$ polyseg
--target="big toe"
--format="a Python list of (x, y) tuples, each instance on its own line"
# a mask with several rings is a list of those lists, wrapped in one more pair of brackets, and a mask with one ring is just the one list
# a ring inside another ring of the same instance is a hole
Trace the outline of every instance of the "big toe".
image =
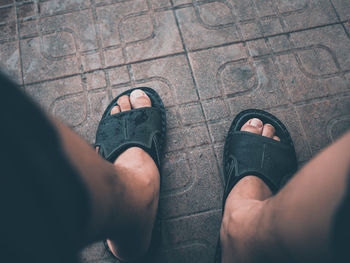
[(262, 135), (263, 127), (263, 123), (260, 119), (256, 118), (254, 118), (249, 120), (242, 126), (241, 131), (244, 131), (253, 133), (257, 134)]
[(153, 106), (151, 105), (151, 101), (150, 99), (145, 92), (139, 89), (135, 89), (137, 90), (132, 91), (130, 95), (130, 102), (133, 108), (149, 107)]

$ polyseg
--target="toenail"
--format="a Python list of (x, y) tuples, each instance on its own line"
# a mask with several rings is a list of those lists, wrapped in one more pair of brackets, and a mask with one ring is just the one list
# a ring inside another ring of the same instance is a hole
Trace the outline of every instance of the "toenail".
[(131, 95), (134, 97), (139, 97), (144, 96), (144, 92), (142, 90), (136, 89), (138, 90), (134, 90)]
[(263, 126), (261, 121), (259, 119), (255, 118), (251, 120), (250, 125), (255, 127), (260, 128)]

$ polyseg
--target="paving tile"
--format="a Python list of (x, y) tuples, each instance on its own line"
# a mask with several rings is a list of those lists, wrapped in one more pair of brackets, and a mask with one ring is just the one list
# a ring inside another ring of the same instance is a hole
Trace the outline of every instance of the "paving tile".
[(344, 26), (347, 34), (348, 38), (350, 38), (350, 21), (346, 21), (348, 22), (343, 23)]
[(0, 23), (2, 24), (11, 22), (16, 20), (16, 12), (14, 4), (9, 6), (0, 7)]
[(170, 130), (177, 127), (180, 127), (181, 125), (182, 120), (181, 115), (179, 117), (179, 107), (177, 106), (168, 106), (166, 109), (167, 122), (167, 126), (168, 130)]
[(12, 5), (12, 1), (8, 2), (6, 1), (1, 3), (0, 4), (0, 42), (5, 41), (13, 40), (16, 39), (17, 35), (16, 22), (16, 11), (14, 5)]
[(334, 5), (338, 14), (339, 14), (341, 20), (343, 20), (350, 19), (350, 6), (349, 1), (345, 0), (331, 0), (331, 1)]
[[(253, 62), (249, 62), (244, 58), (245, 54), (243, 47), (240, 44), (226, 47), (191, 53), (190, 58), (199, 92), (201, 100), (219, 97), (223, 97), (227, 108), (231, 114), (236, 114), (240, 111), (249, 107), (258, 108), (267, 108), (274, 107), (288, 103), (288, 94), (283, 90), (281, 81), (276, 76), (277, 70), (272, 60), (268, 58), (264, 58), (258, 59)], [(221, 109), (210, 109), (211, 106), (215, 108), (216, 104), (207, 104), (204, 111), (218, 111)], [(205, 67), (199, 66), (209, 58), (209, 62), (207, 62)]]
[[(169, 129), (180, 127), (181, 127), (181, 125), (187, 126), (193, 124), (201, 123), (204, 122), (204, 118), (203, 113), (201, 107), (199, 103), (191, 103), (187, 104), (184, 104), (180, 106), (177, 105), (168, 107), (166, 108), (167, 112), (167, 124)], [(152, 87), (152, 84), (148, 86)], [(153, 83), (148, 83), (151, 84)]]
[(136, 16), (132, 15), (128, 17), (123, 17), (118, 25), (119, 33), (121, 37), (123, 42), (130, 43), (137, 41), (147, 40), (153, 37), (152, 34), (154, 34), (155, 29), (154, 24), (155, 21), (152, 15), (146, 14), (140, 14)]
[[(277, 60), (280, 66), (281, 72), (281, 77), (285, 82), (293, 102), (298, 102), (348, 91), (348, 82), (342, 73), (342, 70), (348, 70), (350, 66), (350, 60), (347, 55), (350, 51), (350, 43), (341, 26), (330, 27), (292, 34), (291, 39), (296, 47), (291, 54), (285, 54), (278, 56)], [(339, 41), (333, 41), (336, 33)]]
[(194, 2), (191, 0), (172, 0), (173, 4), (173, 6), (178, 6), (191, 4)]
[(109, 81), (111, 86), (118, 85), (130, 82), (130, 78), (129, 75), (128, 70), (125, 65), (122, 67), (112, 68), (107, 70), (108, 75), (109, 77)]
[(338, 138), (348, 130), (350, 129), (350, 96), (339, 96), (339, 97), (306, 104), (298, 106), (297, 109), (307, 137), (313, 156), (329, 144)]
[(53, 115), (57, 117), (63, 121), (68, 125), (73, 128), (73, 127), (82, 125), (83, 123), (87, 121), (88, 116), (87, 107), (87, 99), (85, 94), (78, 94), (70, 96), (65, 96), (61, 98), (55, 100), (51, 106)]
[(190, 188), (193, 183), (194, 179), (191, 175), (190, 170), (190, 162), (187, 153), (183, 152), (175, 152), (166, 154), (165, 159), (166, 161), (163, 166), (162, 175), (162, 180), (161, 191), (162, 195), (166, 196), (170, 196), (175, 194), (180, 193)]
[(58, 1), (40, 1), (40, 11), (42, 16), (46, 16), (50, 15), (72, 11), (75, 11), (86, 8), (90, 5), (90, 1), (78, 0), (62, 0)]
[(337, 18), (333, 8), (329, 1), (330, 0), (309, 0), (287, 1), (283, 0), (279, 2), (279, 8), (284, 21), (285, 31), (292, 31), (321, 25), (325, 25), (331, 23), (337, 22)]
[(272, 19), (261, 20), (260, 23), (260, 29), (263, 35), (265, 36), (270, 35), (274, 35), (283, 32), (283, 28), (282, 26), (279, 18), (270, 18)]
[(113, 4), (122, 2), (126, 2), (130, 0), (94, 0), (95, 6), (99, 7), (103, 6), (107, 6)]
[(13, 40), (17, 38), (17, 32), (16, 23), (12, 22), (14, 23), (3, 24), (2, 26), (0, 23), (0, 42), (3, 42)]
[(90, 90), (94, 89), (98, 89), (106, 87), (106, 80), (105, 73), (102, 71), (97, 71), (93, 72), (85, 74), (86, 81), (87, 87)]
[(164, 223), (163, 238), (164, 242), (164, 246), (163, 248), (165, 256), (162, 262), (209, 262), (214, 262), (215, 246), (218, 239), (218, 235), (221, 221), (221, 210), (215, 210), (213, 211), (192, 215), (184, 218), (179, 218), (167, 220)]
[(264, 17), (271, 16), (275, 14), (277, 9), (276, 8), (276, 1), (272, 0), (259, 0), (261, 1), (256, 1), (250, 6), (254, 6), (255, 3), (255, 6), (256, 10), (260, 17)]
[[(240, 39), (235, 25), (231, 22), (233, 18), (230, 19), (228, 7), (221, 3), (211, 3), (200, 7), (200, 8), (206, 10), (201, 12), (197, 11), (194, 7), (189, 7), (182, 9), (176, 10), (176, 14), (179, 22), (180, 29), (182, 33), (187, 50), (192, 50), (202, 48), (219, 45), (236, 41)], [(221, 18), (216, 16), (222, 14)]]
[(84, 55), (82, 59), (76, 54), (82, 51), (88, 51), (97, 47), (97, 42), (94, 27), (91, 22), (92, 20), (91, 12), (87, 11), (83, 11), (72, 14), (58, 15), (41, 19), (39, 24), (40, 30), (42, 35), (35, 37), (23, 40), (21, 45), (23, 61), (24, 75), (24, 79), (26, 83), (35, 81), (39, 81), (68, 75), (78, 73), (82, 62), (87, 69), (92, 69), (97, 68), (91, 65), (91, 62), (95, 62), (88, 54)]
[(22, 79), (20, 61), (20, 57), (18, 43), (16, 40), (16, 42), (12, 42), (0, 43), (0, 69), (6, 73), (14, 80), (18, 83), (22, 83)]
[[(229, 94), (237, 92), (241, 92), (246, 89), (239, 84), (232, 87), (228, 87), (230, 80), (234, 82), (235, 75), (245, 74), (237, 65), (243, 60), (247, 58), (246, 52), (242, 44), (239, 44), (201, 51), (188, 53), (193, 72), (198, 88), (199, 94), (201, 99), (206, 99), (223, 96)], [(242, 83), (246, 79), (242, 79)], [(204, 68), (203, 65), (207, 65)]]
[(277, 1), (277, 2), (280, 12), (283, 13), (294, 12), (301, 11), (301, 12), (307, 9), (312, 5), (312, 1), (308, 0), (287, 1), (283, 0), (282, 0)]
[(270, 1), (255, 1), (256, 5), (251, 1), (233, 1), (235, 5), (237, 3), (235, 12), (238, 20), (240, 29), (243, 35), (243, 38), (247, 40), (261, 37), (275, 35), (284, 32), (289, 32), (300, 29), (333, 23), (337, 21), (336, 15), (328, 0), (311, 0), (307, 1), (303, 0), (297, 1), (277, 1), (273, 3)]
[(268, 46), (265, 40), (263, 39), (258, 39), (260, 40), (251, 41), (247, 42), (248, 49), (249, 51), (249, 55), (253, 57), (266, 55), (270, 53), (271, 51)]
[(0, 2), (0, 7), (5, 7), (5, 6), (13, 4), (13, 1), (11, 0), (4, 0)]
[(75, 55), (77, 51), (77, 48), (74, 41), (74, 35), (69, 32), (62, 31), (56, 33), (44, 35), (41, 39), (42, 49), (43, 53), (48, 54), (48, 56), (50, 56), (54, 58), (62, 57), (70, 55)]
[[(161, 194), (160, 201), (160, 214), (162, 219), (178, 217), (213, 209), (219, 209), (221, 206), (222, 191), (223, 191), (213, 151), (209, 147), (205, 147), (189, 150), (184, 150), (180, 152), (166, 154), (166, 161), (167, 165), (164, 169), (164, 174), (167, 174), (168, 180), (165, 179), (168, 186), (165, 186), (165, 192)], [(189, 177), (181, 178), (185, 174)], [(207, 195), (201, 195), (204, 191)]]
[(101, 68), (102, 66), (101, 60), (101, 56), (99, 52), (89, 52), (81, 55), (81, 62), (82, 66), (85, 71), (89, 71)]
[(230, 118), (219, 119), (218, 121), (208, 123), (209, 130), (213, 143), (218, 144), (224, 144), (225, 139), (227, 135), (228, 130), (232, 121), (234, 117), (234, 115), (230, 116)]
[(46, 110), (52, 113), (52, 114), (71, 126), (76, 126), (86, 120), (87, 116), (86, 98), (83, 93), (82, 81), (80, 77), (72, 77), (58, 80), (45, 82), (38, 84), (30, 85), (26, 86), (26, 91)]
[(40, 19), (39, 26), (43, 35), (59, 32), (64, 32), (69, 33), (76, 43), (77, 45), (77, 49), (81, 51), (85, 51), (97, 48), (97, 44), (95, 28), (93, 24), (93, 20), (91, 11), (87, 10), (71, 13), (63, 15), (57, 15), (44, 18)]
[(166, 106), (170, 106), (178, 104), (181, 104), (198, 101), (198, 97), (196, 93), (188, 64), (184, 55), (172, 57), (162, 59), (158, 59), (153, 61), (141, 63), (133, 64), (132, 67), (134, 77), (140, 86), (143, 85), (147, 86), (147, 84), (157, 90), (161, 96)]
[(24, 20), (26, 21), (21, 21), (19, 24), (19, 28), (20, 36), (23, 37), (34, 37), (39, 35), (38, 24), (37, 20)]
[(169, 0), (149, 0), (150, 4), (152, 9), (157, 9), (162, 8), (171, 7), (171, 1)]
[(207, 121), (212, 121), (221, 119), (230, 116), (230, 111), (225, 102), (223, 98), (216, 98), (212, 99), (206, 100), (202, 102), (204, 114)]
[[(196, 15), (200, 22), (209, 27), (217, 27), (234, 24), (234, 15), (233, 17), (231, 6), (223, 2), (210, 2), (212, 3), (196, 4), (194, 5), (195, 9)], [(196, 1), (193, 2), (196, 3)]]
[[(26, 85), (26, 91), (44, 109), (61, 120), (68, 125), (90, 144), (94, 143), (98, 123), (105, 109), (110, 101), (108, 94), (105, 90), (100, 90), (89, 93), (85, 92), (84, 86), (80, 76), (66, 78), (52, 81), (46, 81), (39, 84)], [(91, 79), (87, 78), (87, 87), (91, 86)], [(95, 78), (94, 82), (98, 82)]]
[(145, 59), (176, 53), (183, 51), (179, 34), (177, 30), (175, 20), (171, 11), (158, 12), (154, 12), (148, 9), (147, 2), (143, 0), (139, 0), (132, 3), (119, 3), (109, 6), (97, 8), (97, 14), (102, 36), (102, 42), (104, 47), (112, 47), (118, 50), (118, 58), (121, 58), (122, 51), (121, 47), (125, 49), (126, 62), (130, 62)]
[(110, 49), (106, 49), (104, 52), (105, 65), (109, 67), (110, 66), (117, 66), (122, 65), (126, 63), (125, 57), (123, 53), (122, 48), (108, 48)]
[(260, 25), (254, 21), (252, 22), (248, 22), (240, 23), (240, 29), (244, 40), (249, 40), (261, 38), (263, 37)]
[(198, 103), (188, 104), (179, 106), (179, 110), (181, 113), (182, 119), (182, 123), (185, 125), (195, 124), (197, 123), (204, 122), (204, 118), (202, 109), (200, 104)]
[(127, 62), (134, 62), (134, 61), (158, 57), (162, 56), (176, 53), (183, 52), (183, 49), (180, 36), (176, 24), (175, 19), (171, 10), (166, 12), (158, 12), (154, 14), (154, 29), (153, 34), (151, 33), (150, 37), (147, 38), (147, 40), (126, 46)]
[(292, 45), (287, 35), (281, 35), (277, 36), (268, 38), (269, 43), (273, 52), (280, 52), (290, 50)]
[(173, 151), (186, 150), (187, 147), (193, 147), (205, 145), (210, 143), (210, 138), (207, 130), (206, 125), (202, 124), (201, 125), (188, 127), (183, 127), (171, 130), (169, 130), (167, 136), (168, 140), (165, 148), (165, 152)]
[[(291, 38), (296, 48), (310, 46), (316, 47), (320, 49), (324, 49), (330, 56), (334, 58), (334, 63), (338, 63), (342, 70), (346, 70), (350, 69), (350, 58), (348, 55), (350, 52), (350, 40), (346, 33), (341, 25), (335, 25), (316, 29), (291, 34)], [(338, 41), (334, 41), (335, 38)]]
[(255, 7), (255, 1), (253, 0), (240, 1), (242, 0), (235, 1), (231, 1), (233, 0), (227, 2), (232, 6), (233, 10), (233, 12), (237, 18), (237, 21), (240, 22), (249, 20), (253, 19), (257, 17), (257, 11)]
[[(280, 56), (277, 59), (280, 65), (281, 71), (282, 76), (285, 82), (285, 84), (290, 93), (291, 98), (293, 102), (298, 102), (326, 96), (339, 93), (344, 92), (348, 90), (348, 82), (344, 77), (335, 75), (327, 76), (317, 75), (311, 74), (302, 67), (300, 63), (297, 59), (298, 55), (289, 54)], [(313, 50), (309, 50), (309, 52), (313, 52)]]
[[(69, 75), (80, 72), (78, 60), (76, 56), (69, 56), (61, 58), (56, 58), (46, 53), (44, 48), (41, 42), (39, 37), (35, 37), (37, 38), (26, 39), (21, 42), (22, 63), (23, 67), (23, 74), (25, 83), (35, 82)], [(68, 39), (63, 39), (61, 40), (65, 41)], [(70, 40), (73, 38), (69, 38)]]
[(17, 6), (17, 17), (20, 19), (28, 19), (36, 16), (37, 14), (36, 4), (33, 2), (27, 2)]
[(241, 22), (239, 26), (245, 40), (249, 40), (257, 38), (260, 38), (264, 36), (269, 36), (278, 34), (284, 32), (281, 22), (280, 18), (272, 17), (267, 17), (269, 18), (259, 19), (249, 20), (246, 22)]

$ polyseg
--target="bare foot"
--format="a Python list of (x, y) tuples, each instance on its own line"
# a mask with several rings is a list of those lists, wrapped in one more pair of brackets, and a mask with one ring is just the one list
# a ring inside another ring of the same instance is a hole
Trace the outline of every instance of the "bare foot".
[[(127, 185), (130, 185), (130, 188), (134, 188), (135, 196), (129, 198), (135, 198), (138, 207), (137, 209), (144, 212), (139, 215), (133, 215), (127, 223), (135, 225), (135, 218), (140, 221), (132, 229), (119, 231), (116, 238), (107, 239), (107, 243), (110, 250), (114, 256), (123, 261), (132, 261), (141, 257), (146, 253), (150, 244), (151, 236), (159, 199), (159, 172), (157, 167), (152, 158), (143, 149), (136, 147), (131, 147), (123, 152), (114, 162), (116, 169), (126, 175), (124, 179)], [(151, 107), (151, 101), (144, 91), (137, 89), (132, 92), (129, 96), (125, 95), (119, 98), (117, 102), (118, 105), (113, 107), (111, 111), (111, 115), (138, 108), (145, 107)], [(122, 239), (125, 242), (117, 242)], [(125, 234), (125, 238), (120, 237)], [(132, 231), (137, 232), (132, 234)]]
[[(259, 178), (253, 175), (242, 178), (233, 188), (228, 196), (225, 205), (224, 214), (220, 232), (220, 236), (222, 251), (222, 262), (230, 262), (234, 259), (238, 262), (252, 262), (255, 255), (253, 251), (249, 251), (252, 253), (242, 253), (242, 251), (246, 251), (247, 243), (251, 243), (256, 237), (257, 233), (255, 230), (261, 227), (260, 222), (254, 219), (261, 217), (255, 216), (260, 213), (264, 200), (270, 197), (272, 193), (268, 186)], [(270, 124), (264, 124), (260, 119), (254, 118), (248, 121), (242, 126), (241, 131), (245, 131), (261, 135), (275, 140), (280, 141), (279, 137), (275, 136), (275, 128)]]

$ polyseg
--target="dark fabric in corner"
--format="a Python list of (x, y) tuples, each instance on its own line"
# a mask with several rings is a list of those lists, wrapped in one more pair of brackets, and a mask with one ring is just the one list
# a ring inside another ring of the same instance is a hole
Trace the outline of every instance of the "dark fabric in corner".
[(77, 243), (83, 238), (89, 212), (89, 202), (87, 192), (78, 175), (65, 157), (57, 134), (45, 115), (19, 88), (6, 77), (0, 73), (0, 134), (1, 142), (0, 155), (0, 206), (1, 210), (0, 221), (0, 262), (34, 262), (38, 263), (45, 262), (76, 262)]
[(334, 221), (332, 235), (332, 248), (335, 259), (336, 257), (336, 262), (343, 262), (345, 263), (350, 262), (350, 251), (349, 247), (350, 241), (350, 168), (349, 166), (347, 189), (344, 198), (342, 202), (338, 208), (334, 218)]

